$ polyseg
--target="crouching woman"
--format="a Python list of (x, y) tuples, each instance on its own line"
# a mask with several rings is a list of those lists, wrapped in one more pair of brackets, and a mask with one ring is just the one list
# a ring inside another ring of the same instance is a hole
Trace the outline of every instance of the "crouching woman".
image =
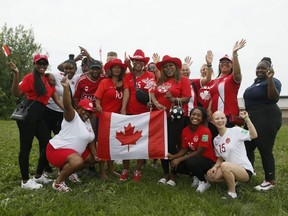
[(63, 89), (64, 117), (59, 134), (55, 135), (49, 142), (47, 146), (46, 153), (48, 161), (54, 166), (59, 168), (61, 171), (59, 175), (52, 185), (52, 188), (61, 192), (68, 192), (72, 189), (65, 184), (65, 180), (71, 175), (84, 167), (84, 163), (95, 163), (97, 159), (95, 155), (96, 151), (94, 139), (95, 137), (90, 121), (93, 111), (93, 104), (89, 99), (84, 99), (79, 102), (77, 108), (74, 110), (71, 99), (68, 79), (65, 77), (61, 82)]
[(225, 126), (227, 121), (226, 117), (224, 113), (217, 110), (212, 116), (212, 121), (219, 133), (213, 140), (215, 153), (217, 158), (216, 164), (207, 172), (207, 177), (209, 182), (226, 182), (228, 189), (228, 193), (224, 198), (230, 198), (234, 199), (237, 198), (236, 188), (236, 181), (243, 182), (248, 182), (250, 179), (254, 171), (253, 167), (246, 154), (246, 151), (244, 141), (254, 139), (258, 136), (256, 130), (249, 117), (247, 111), (240, 112), (240, 116), (244, 119), (247, 125), (248, 130), (243, 129), (237, 126), (232, 128), (228, 128)]

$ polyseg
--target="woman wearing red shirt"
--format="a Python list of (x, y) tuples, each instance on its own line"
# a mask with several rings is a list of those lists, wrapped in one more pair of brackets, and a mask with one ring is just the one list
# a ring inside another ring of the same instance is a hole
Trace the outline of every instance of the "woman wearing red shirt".
[(209, 182), (207, 182), (204, 176), (207, 172), (213, 165), (216, 161), (216, 158), (212, 143), (212, 136), (210, 130), (205, 125), (207, 119), (207, 115), (205, 110), (201, 107), (195, 107), (190, 112), (190, 125), (184, 128), (182, 132), (182, 147), (179, 152), (173, 155), (168, 153), (168, 157), (171, 161), (171, 167), (176, 168), (178, 172), (183, 173), (192, 174), (194, 180), (192, 184), (193, 187), (197, 187), (196, 191), (201, 193), (208, 189), (210, 186)]
[[(168, 130), (168, 152), (171, 154), (176, 154), (179, 149), (178, 145), (180, 145), (181, 141), (181, 133), (184, 126), (184, 118), (185, 114), (179, 119), (171, 118), (170, 112), (170, 108), (174, 105), (178, 103), (183, 104), (188, 103), (191, 96), (191, 91), (190, 82), (188, 78), (184, 76), (181, 76), (180, 71), (182, 64), (180, 59), (171, 57), (167, 55), (165, 55), (162, 60), (156, 64), (157, 68), (161, 71), (161, 75), (157, 81), (156, 89), (152, 90), (151, 97), (153, 103), (156, 107), (158, 109), (166, 110), (168, 118), (167, 122)], [(167, 184), (171, 186), (176, 186), (176, 171), (171, 169), (171, 176), (170, 173), (170, 164), (169, 160), (163, 159), (161, 162), (164, 173), (164, 178), (159, 179), (159, 183)]]
[[(38, 189), (42, 187), (42, 184), (46, 184), (51, 181), (42, 174), (44, 169), (48, 164), (46, 157), (46, 146), (50, 138), (49, 131), (43, 117), (43, 113), (50, 97), (53, 97), (57, 105), (63, 109), (63, 104), (60, 100), (55, 91), (55, 87), (50, 85), (48, 76), (44, 75), (49, 63), (47, 55), (36, 54), (33, 61), (34, 67), (33, 72), (24, 76), (23, 80), (19, 84), (19, 73), (18, 69), (14, 63), (10, 62), (9, 66), (13, 73), (12, 94), (17, 97), (24, 95), (27, 97), (23, 102), (27, 105), (35, 101), (29, 110), (29, 111), (26, 121), (17, 121), (17, 125), (19, 130), (20, 141), (19, 164), (22, 178), (21, 187), (28, 189)], [(30, 179), (29, 174), (29, 157), (34, 136), (38, 139), (40, 147), (40, 154), (36, 174), (34, 178)]]
[[(120, 59), (113, 59), (113, 60), (105, 64), (104, 69), (108, 74), (108, 78), (101, 81), (95, 94), (96, 100), (95, 102), (96, 106), (96, 111), (100, 113), (103, 111), (108, 112), (120, 113), (122, 105), (123, 93), (125, 87), (126, 89), (126, 84), (122, 81), (125, 74), (127, 67)], [(100, 161), (100, 170), (102, 178), (107, 179), (108, 177), (105, 171), (104, 164), (105, 166), (105, 161)], [(115, 174), (113, 166), (113, 161), (108, 161), (108, 164), (110, 173)], [(101, 127), (101, 122), (98, 126)]]

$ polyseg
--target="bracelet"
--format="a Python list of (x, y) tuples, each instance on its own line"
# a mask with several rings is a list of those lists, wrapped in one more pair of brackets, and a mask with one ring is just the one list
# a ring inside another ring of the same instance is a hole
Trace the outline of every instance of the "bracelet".
[(234, 56), (232, 57), (238, 57), (238, 54), (236, 53), (232, 55)]
[(212, 67), (212, 64), (207, 64), (207, 66), (208, 68)]

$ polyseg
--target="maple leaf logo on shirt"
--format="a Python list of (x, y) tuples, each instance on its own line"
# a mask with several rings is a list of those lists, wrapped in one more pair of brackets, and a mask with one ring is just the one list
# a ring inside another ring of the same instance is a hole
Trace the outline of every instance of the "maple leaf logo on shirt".
[(211, 96), (209, 91), (208, 90), (204, 90), (204, 91), (200, 93), (200, 98), (201, 96), (202, 100), (210, 100)]
[(129, 126), (124, 126), (124, 134), (122, 131), (118, 132), (116, 132), (116, 139), (118, 139), (121, 143), (121, 145), (128, 145), (128, 152), (129, 150), (129, 145), (136, 145), (136, 143), (142, 136), (142, 131), (135, 131), (134, 133), (135, 126), (132, 126), (130, 122), (128, 125)]

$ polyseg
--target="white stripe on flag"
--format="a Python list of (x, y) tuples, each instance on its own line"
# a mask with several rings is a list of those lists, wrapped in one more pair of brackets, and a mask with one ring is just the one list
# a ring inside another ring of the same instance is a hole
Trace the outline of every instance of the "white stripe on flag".
[(114, 113), (107, 113), (103, 112), (100, 116), (98, 138), (98, 154), (99, 158), (104, 160), (135, 159), (164, 158), (167, 156), (167, 128), (166, 115), (165, 111), (156, 111), (152, 112), (149, 112), (137, 115), (122, 115)]

